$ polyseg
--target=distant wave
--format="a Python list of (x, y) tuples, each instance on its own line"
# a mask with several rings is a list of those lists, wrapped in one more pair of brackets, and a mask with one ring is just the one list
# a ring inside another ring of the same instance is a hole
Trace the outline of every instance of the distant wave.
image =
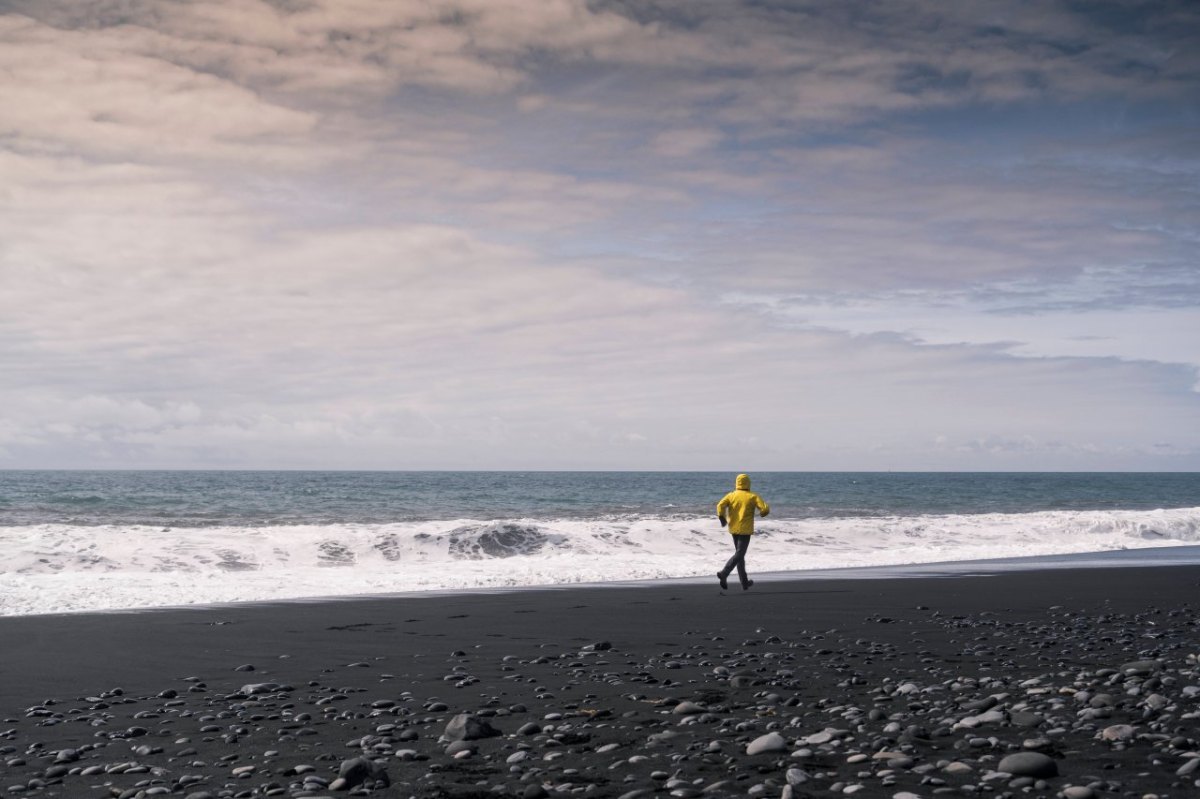
[[(186, 528), (173, 529), (147, 526), (79, 526), (52, 524), (0, 528), (0, 547), (6, 554), (0, 569), (0, 615), (443, 589), (532, 585), (694, 576), (712, 573), (728, 554), (729, 539), (712, 518), (678, 515), (570, 519), (458, 520), (405, 523)], [(1092, 552), (1200, 543), (1200, 507), (1149, 511), (1056, 511), (1010, 514), (940, 515), (764, 520), (748, 557), (752, 571), (792, 571)]]

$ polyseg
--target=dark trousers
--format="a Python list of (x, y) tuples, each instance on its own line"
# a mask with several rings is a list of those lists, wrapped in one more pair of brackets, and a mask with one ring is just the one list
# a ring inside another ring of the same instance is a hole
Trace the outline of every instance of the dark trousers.
[(723, 575), (727, 577), (736, 567), (740, 581), (743, 586), (747, 584), (748, 578), (744, 560), (752, 536), (748, 534), (731, 534), (735, 551), (734, 555), (727, 561), (722, 571)]

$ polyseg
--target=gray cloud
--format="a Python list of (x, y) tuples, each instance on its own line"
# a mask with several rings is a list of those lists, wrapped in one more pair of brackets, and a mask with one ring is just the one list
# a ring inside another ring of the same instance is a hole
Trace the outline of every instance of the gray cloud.
[[(1200, 458), (1197, 353), (1177, 343), (1195, 323), (1196, 153), (1182, 102), (1200, 81), (1187, 39), (1195, 13), (1186, 4), (1078, 9), (1066, 4), (748, 4), (525, 2), (0, 3), (0, 350), (0, 465), (725, 468), (732, 459), (752, 468), (1195, 468)], [(762, 427), (752, 453), (721, 434), (733, 418)]]

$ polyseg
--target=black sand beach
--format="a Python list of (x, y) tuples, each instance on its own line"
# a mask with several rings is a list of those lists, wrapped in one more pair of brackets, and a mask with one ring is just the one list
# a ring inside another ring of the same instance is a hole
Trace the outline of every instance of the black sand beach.
[(592, 587), (0, 619), (0, 796), (81, 797), (522, 796), (953, 796), (1194, 797), (1200, 784), (1200, 566), (1023, 571), (999, 575), (910, 579), (772, 581), (722, 594), (716, 584)]

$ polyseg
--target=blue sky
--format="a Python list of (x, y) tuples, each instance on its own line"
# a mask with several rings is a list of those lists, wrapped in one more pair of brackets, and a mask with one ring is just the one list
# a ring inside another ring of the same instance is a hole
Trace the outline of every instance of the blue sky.
[(0, 468), (1145, 469), (1200, 469), (1200, 138), (1200, 10), (1190, 3), (685, 2), (262, 0), (63, 2), (0, 0)]

